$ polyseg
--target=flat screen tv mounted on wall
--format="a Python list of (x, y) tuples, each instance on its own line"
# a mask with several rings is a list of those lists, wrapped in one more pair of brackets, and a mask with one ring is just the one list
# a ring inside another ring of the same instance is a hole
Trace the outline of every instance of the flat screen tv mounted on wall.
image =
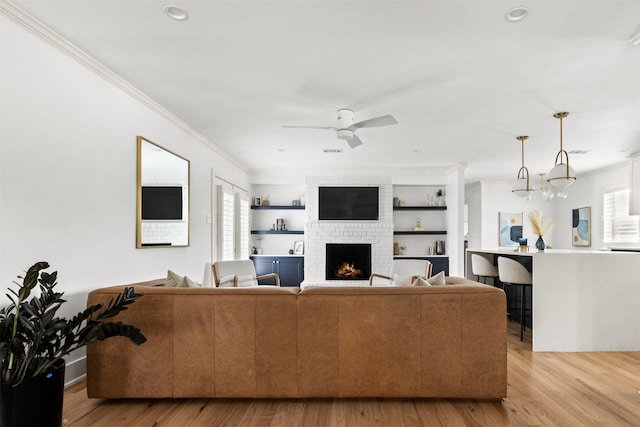
[(319, 220), (379, 220), (379, 187), (319, 187)]
[(142, 186), (141, 199), (142, 211), (141, 220), (182, 220), (183, 208), (182, 186)]

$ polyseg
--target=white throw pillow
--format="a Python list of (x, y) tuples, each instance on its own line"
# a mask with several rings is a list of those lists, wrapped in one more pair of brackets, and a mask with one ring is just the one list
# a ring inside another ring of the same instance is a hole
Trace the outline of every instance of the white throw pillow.
[(391, 284), (393, 286), (410, 286), (411, 284), (411, 280), (412, 276), (408, 275), (394, 274)]
[(421, 276), (419, 276), (415, 278), (411, 285), (414, 286), (431, 286), (427, 281), (427, 279)]
[(167, 270), (167, 278), (165, 286), (168, 287), (200, 287), (201, 285), (186, 276), (181, 276), (170, 270)]
[(200, 287), (201, 285), (186, 276), (185, 276), (181, 284), (181, 287)]
[(167, 273), (167, 278), (165, 286), (168, 287), (181, 287), (182, 282), (184, 278), (183, 277), (183, 276), (177, 274), (170, 270), (168, 270)]
[(446, 284), (444, 272), (442, 271), (433, 276), (430, 278), (426, 278), (420, 277), (416, 278), (412, 284), (414, 286), (441, 286)]

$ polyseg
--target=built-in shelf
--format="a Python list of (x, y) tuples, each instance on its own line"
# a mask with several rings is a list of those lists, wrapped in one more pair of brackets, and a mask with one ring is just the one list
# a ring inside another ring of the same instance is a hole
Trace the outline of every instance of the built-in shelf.
[(272, 209), (285, 210), (304, 210), (305, 206), (283, 205), (261, 205), (259, 206), (253, 205), (252, 204), (251, 209), (266, 210)]
[(288, 234), (304, 234), (304, 230), (286, 230), (282, 231), (270, 230), (251, 230), (251, 234), (279, 234), (283, 235)]
[(393, 235), (446, 235), (448, 231), (444, 230), (431, 230), (427, 231), (394, 231)]
[(447, 206), (395, 206), (394, 205), (393, 210), (447, 210)]

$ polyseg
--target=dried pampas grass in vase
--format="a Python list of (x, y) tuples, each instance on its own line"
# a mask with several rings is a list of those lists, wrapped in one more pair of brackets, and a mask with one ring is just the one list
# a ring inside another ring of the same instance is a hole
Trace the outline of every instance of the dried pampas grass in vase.
[(545, 223), (542, 212), (537, 211), (533, 211), (528, 214), (528, 216), (533, 232), (538, 235), (538, 238), (535, 245), (538, 251), (544, 251), (546, 247), (546, 244), (543, 238), (543, 236), (552, 230), (555, 224), (553, 220), (550, 220)]

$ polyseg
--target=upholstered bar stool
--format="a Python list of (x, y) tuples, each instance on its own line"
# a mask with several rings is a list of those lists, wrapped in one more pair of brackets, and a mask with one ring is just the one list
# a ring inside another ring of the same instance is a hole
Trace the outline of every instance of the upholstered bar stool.
[(487, 278), (492, 278), (494, 286), (496, 285), (496, 281), (499, 275), (497, 267), (493, 265), (491, 261), (485, 257), (481, 255), (477, 254), (471, 254), (471, 262), (472, 272), (477, 278), (478, 283), (483, 279), (483, 283), (487, 283)]
[[(523, 336), (525, 328), (525, 318), (526, 296), (525, 287), (532, 285), (532, 274), (519, 262), (509, 258), (500, 256), (502, 257), (498, 257), (498, 265), (499, 279), (505, 287), (512, 286), (519, 286), (521, 291), (520, 296), (520, 340), (523, 341)], [(507, 307), (508, 312), (510, 313), (509, 307)]]

